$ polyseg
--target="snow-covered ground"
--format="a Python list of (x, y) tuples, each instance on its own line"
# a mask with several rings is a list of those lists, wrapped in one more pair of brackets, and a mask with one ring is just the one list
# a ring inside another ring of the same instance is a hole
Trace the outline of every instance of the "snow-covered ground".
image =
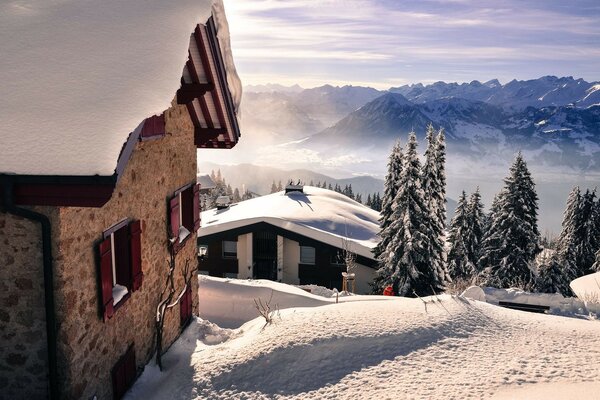
[[(130, 399), (278, 399), (299, 398), (322, 399), (413, 399), (545, 398), (591, 399), (600, 397), (600, 322), (549, 315), (527, 313), (503, 308), (487, 303), (446, 295), (425, 299), (427, 306), (419, 299), (352, 296), (341, 298), (338, 305), (333, 299), (312, 295), (298, 288), (275, 283), (230, 281), (204, 277), (200, 284), (201, 315), (212, 307), (227, 311), (230, 324), (237, 314), (239, 323), (250, 316), (241, 304), (243, 298), (272, 298), (272, 304), (278, 304), (281, 311), (273, 324), (265, 326), (261, 318), (252, 319), (236, 329), (221, 328), (206, 320), (196, 319), (164, 357), (165, 372), (160, 373), (152, 361), (126, 397)], [(215, 297), (216, 288), (230, 295)]]

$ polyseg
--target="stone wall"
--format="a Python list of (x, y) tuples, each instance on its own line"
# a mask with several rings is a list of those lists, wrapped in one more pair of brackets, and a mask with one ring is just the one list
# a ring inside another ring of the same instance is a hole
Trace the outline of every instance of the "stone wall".
[(47, 397), (48, 389), (47, 368), (47, 352), (41, 236), (41, 224), (8, 214), (0, 213), (0, 399), (43, 399)]
[[(56, 260), (56, 285), (62, 288), (57, 297), (58, 318), (62, 322), (58, 331), (58, 336), (63, 394), (65, 398), (90, 398), (95, 395), (100, 399), (112, 399), (111, 369), (131, 344), (135, 343), (135, 353), (138, 369), (144, 366), (151, 358), (155, 349), (154, 336), (155, 309), (167, 275), (169, 254), (167, 244), (168, 200), (178, 188), (196, 181), (196, 150), (193, 140), (193, 128), (185, 107), (175, 105), (165, 113), (167, 135), (161, 139), (138, 143), (110, 201), (103, 208), (60, 208), (59, 217), (60, 234), (55, 242)], [(142, 221), (142, 266), (144, 278), (142, 287), (133, 293), (115, 312), (114, 316), (105, 323), (99, 315), (100, 303), (98, 293), (98, 257), (96, 250), (103, 231), (125, 218)], [(183, 287), (182, 269), (186, 261), (196, 269), (196, 235), (192, 234), (176, 257), (175, 283), (177, 291)], [(179, 306), (168, 311), (165, 324), (164, 347), (168, 347), (180, 333)], [(194, 315), (197, 313), (197, 286), (195, 278), (192, 282)]]

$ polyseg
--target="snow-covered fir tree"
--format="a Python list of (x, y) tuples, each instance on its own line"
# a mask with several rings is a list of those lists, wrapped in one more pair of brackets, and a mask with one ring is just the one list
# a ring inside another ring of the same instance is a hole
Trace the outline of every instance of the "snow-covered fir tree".
[(542, 293), (559, 293), (565, 296), (573, 296), (569, 284), (570, 281), (563, 271), (558, 255), (556, 254), (543, 256), (539, 262), (538, 269), (538, 273), (535, 280), (534, 291)]
[(480, 272), (479, 263), (479, 259), (481, 255), (481, 241), (482, 243), (485, 228), (486, 218), (483, 208), (479, 187), (477, 187), (475, 192), (472, 193), (469, 199), (467, 208), (468, 210), (468, 219), (467, 223), (468, 231), (467, 230), (465, 241), (468, 258), (474, 269), (473, 271), (474, 275), (478, 274)]
[(474, 267), (468, 257), (468, 247), (467, 240), (469, 233), (469, 205), (466, 197), (466, 193), (463, 191), (458, 200), (456, 211), (451, 221), (448, 237), (448, 242), (450, 246), (447, 259), (449, 273), (453, 281), (464, 280), (471, 280), (474, 274)]
[(570, 281), (582, 275), (582, 273), (577, 266), (576, 259), (576, 255), (578, 251), (578, 236), (582, 231), (579, 226), (581, 225), (579, 212), (581, 203), (581, 193), (580, 189), (577, 185), (571, 191), (567, 199), (566, 207), (563, 214), (562, 229), (558, 241), (557, 257), (563, 273), (569, 281)]
[(540, 250), (539, 242), (540, 236), (537, 224), (538, 197), (535, 191), (535, 184), (520, 152), (511, 167), (509, 175), (504, 181), (506, 185), (498, 196), (494, 205), (496, 209), (493, 213), (490, 227), (483, 244), (482, 256), (480, 262), (484, 284), (501, 288), (511, 287), (530, 288), (533, 283), (532, 263)]
[[(398, 190), (399, 181), (403, 158), (402, 155), (402, 148), (399, 139), (394, 145), (388, 159), (387, 172), (384, 183), (384, 194), (381, 200), (380, 223), (380, 234), (381, 240), (373, 250), (374, 256), (381, 261), (381, 257), (392, 237), (392, 233), (389, 228), (393, 211), (393, 203)], [(377, 204), (376, 194), (370, 202), (369, 206), (376, 210)]]
[(417, 141), (414, 132), (409, 135), (404, 155), (397, 193), (394, 200), (393, 208), (391, 230), (396, 232), (382, 257), (383, 262), (378, 274), (383, 284), (392, 284), (394, 292), (401, 296), (429, 295), (445, 290), (446, 276), (441, 276), (436, 269), (432, 267), (429, 259), (431, 246), (429, 219), (430, 212), (427, 206), (421, 186), (421, 167), (417, 154)]

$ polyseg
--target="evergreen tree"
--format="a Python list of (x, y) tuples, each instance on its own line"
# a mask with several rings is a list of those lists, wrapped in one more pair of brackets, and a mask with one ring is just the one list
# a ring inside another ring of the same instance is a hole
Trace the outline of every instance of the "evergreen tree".
[(600, 248), (596, 253), (595, 258), (595, 262), (593, 266), (593, 270), (596, 272), (600, 272)]
[(473, 275), (479, 274), (480, 270), (478, 262), (481, 255), (481, 243), (483, 239), (485, 224), (485, 215), (483, 211), (483, 205), (481, 201), (481, 197), (479, 187), (477, 187), (476, 191), (471, 194), (467, 207), (467, 231), (465, 237), (465, 242), (468, 260), (473, 267)]
[(362, 204), (362, 194), (359, 193), (355, 195), (355, 201), (357, 201), (357, 202)]
[(276, 193), (278, 191), (277, 186), (275, 182), (275, 180), (273, 180), (270, 191), (271, 195), (272, 193)]
[(536, 292), (547, 293), (559, 293), (567, 297), (573, 295), (569, 286), (569, 279), (565, 275), (562, 267), (556, 254), (542, 257), (538, 266), (538, 274), (535, 281), (535, 286), (534, 288)]
[(366, 204), (368, 207), (372, 208), (372, 204), (370, 192), (367, 197)]
[(520, 152), (510, 169), (509, 176), (504, 180), (505, 186), (496, 199), (490, 228), (483, 243), (483, 252), (479, 265), (484, 269), (483, 274), (484, 284), (500, 288), (511, 287), (530, 288), (533, 283), (532, 264), (540, 249), (539, 244), (540, 236), (537, 225), (538, 198), (535, 189), (535, 185)]
[(450, 246), (448, 254), (448, 269), (452, 280), (471, 280), (475, 273), (475, 268), (468, 256), (469, 217), (469, 205), (464, 190), (459, 198), (456, 210), (451, 222), (448, 238), (448, 242)]
[(329, 189), (327, 190), (333, 190), (331, 183), (329, 183), (327, 188)]
[(398, 189), (400, 175), (402, 168), (403, 157), (402, 154), (402, 148), (399, 140), (397, 140), (393, 147), (388, 160), (387, 171), (384, 184), (384, 194), (381, 200), (382, 205), (379, 208), (375, 193), (370, 206), (375, 210), (381, 212), (381, 216), (379, 220), (380, 226), (380, 231), (379, 235), (381, 239), (377, 246), (372, 250), (376, 259), (380, 260), (382, 254), (386, 249), (394, 234), (389, 228), (392, 222), (393, 205)]
[(437, 271), (437, 275), (441, 276), (444, 281), (450, 280), (449, 279), (444, 258), (444, 236), (446, 220), (446, 204), (445, 191), (446, 187), (445, 168), (445, 135), (442, 129), (435, 137), (435, 130), (432, 124), (428, 124), (426, 137), (427, 143), (427, 148), (425, 152), (425, 161), (422, 171), (422, 185), (427, 206), (429, 211), (428, 222), (429, 227), (431, 248), (429, 250), (429, 260), (433, 268)]
[(378, 272), (379, 283), (383, 286), (390, 284), (394, 287), (394, 292), (401, 296), (424, 296), (444, 291), (446, 276), (440, 276), (435, 268), (430, 264), (429, 253), (431, 248), (429, 220), (429, 213), (421, 185), (421, 166), (416, 152), (417, 144), (416, 136), (413, 131), (409, 136), (399, 180), (398, 191), (394, 200), (392, 218), (391, 231), (395, 232), (382, 257), (383, 262)]
[(240, 202), (241, 200), (241, 198), (240, 193), (238, 188), (235, 188), (233, 192), (233, 197), (232, 201), (235, 203)]
[(283, 188), (281, 180), (280, 179), (277, 186), (277, 190), (278, 192), (283, 190)]

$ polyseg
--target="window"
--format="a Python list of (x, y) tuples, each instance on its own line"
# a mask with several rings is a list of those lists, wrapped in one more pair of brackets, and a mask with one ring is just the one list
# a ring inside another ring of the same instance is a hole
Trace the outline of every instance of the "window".
[(136, 379), (137, 373), (134, 346), (132, 343), (129, 347), (125, 354), (119, 359), (112, 369), (111, 376), (112, 374), (113, 396), (114, 399), (121, 399)]
[(174, 245), (176, 251), (183, 246), (184, 243), (191, 233), (197, 231), (200, 226), (200, 221), (199, 184), (193, 185), (190, 184), (176, 191), (173, 197), (169, 200), (170, 214), (170, 238), (176, 237)]
[(191, 319), (192, 313), (192, 292), (191, 287), (192, 286), (188, 285), (185, 291), (180, 300), (180, 325), (183, 327), (187, 325)]
[(338, 251), (331, 254), (330, 260), (330, 264), (333, 265), (339, 265), (341, 266), (346, 264), (345, 260), (344, 253), (342, 250), (338, 250)]
[(105, 321), (113, 316), (115, 306), (127, 299), (130, 292), (136, 291), (141, 287), (143, 279), (141, 260), (141, 222), (124, 220), (110, 228), (103, 233), (103, 239), (99, 246), (100, 258), (100, 274), (102, 301), (102, 314)]
[(300, 246), (300, 263), (303, 264), (309, 264), (314, 265), (315, 263), (316, 256), (316, 252), (314, 247), (304, 246)]
[(237, 258), (237, 241), (224, 241), (222, 242), (223, 252), (223, 258)]
[(140, 133), (140, 140), (143, 141), (157, 139), (165, 136), (165, 119), (164, 114), (159, 115), (155, 115), (145, 119), (142, 129)]

